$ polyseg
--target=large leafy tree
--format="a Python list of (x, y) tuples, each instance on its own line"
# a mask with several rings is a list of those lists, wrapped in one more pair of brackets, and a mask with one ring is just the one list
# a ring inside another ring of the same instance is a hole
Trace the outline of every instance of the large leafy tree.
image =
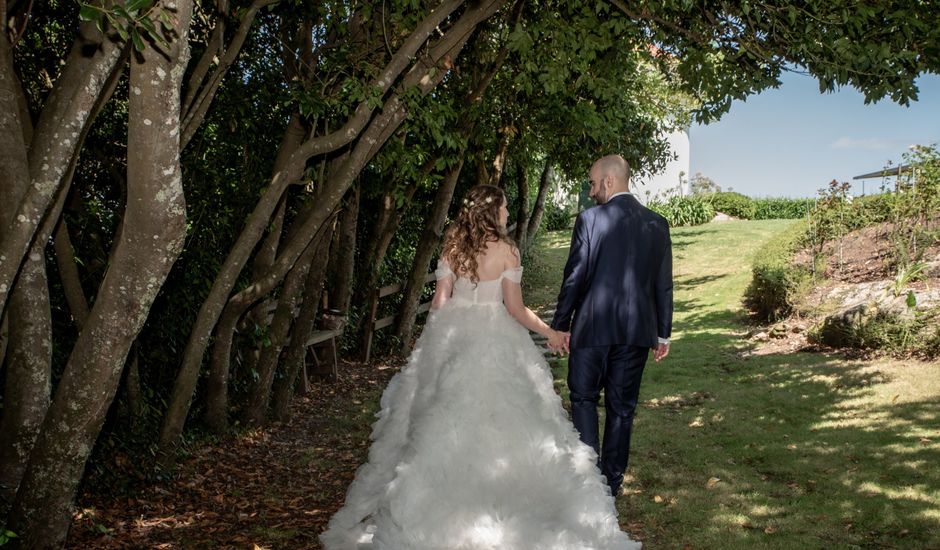
[[(854, 85), (871, 101), (886, 98), (904, 104), (917, 98), (916, 76), (940, 69), (940, 8), (928, 2), (888, 1), (731, 2), (616, 0), (530, 2), (497, 0), (268, 2), (219, 0), (193, 2), (41, 3), (0, 1), (0, 306), (4, 379), (2, 447), (0, 462), (6, 494), (17, 494), (7, 524), (33, 546), (55, 546), (64, 538), (68, 507), (122, 376), (138, 366), (154, 403), (167, 402), (159, 439), (171, 458), (195, 400), (217, 429), (227, 425), (232, 381), (243, 385), (259, 419), (272, 386), (282, 394), (292, 387), (271, 370), (288, 335), (308, 333), (315, 315), (335, 216), (355, 228), (357, 218), (398, 266), (411, 264), (409, 295), (418, 291), (454, 194), (477, 181), (512, 182), (520, 217), (527, 215), (528, 175), (551, 167), (576, 178), (599, 153), (620, 152), (641, 170), (654, 170), (667, 156), (661, 134), (672, 126), (719, 117), (737, 99), (778, 84), (782, 70), (801, 70), (819, 78), (821, 90)], [(246, 369), (232, 373), (231, 358), (258, 347), (259, 384)], [(205, 393), (196, 392), (212, 342)], [(255, 338), (236, 338), (236, 331), (248, 325)], [(394, 238), (410, 230), (422, 233), (420, 240)], [(300, 301), (308, 307), (296, 322), (291, 315)], [(381, 271), (377, 245), (369, 267)]]

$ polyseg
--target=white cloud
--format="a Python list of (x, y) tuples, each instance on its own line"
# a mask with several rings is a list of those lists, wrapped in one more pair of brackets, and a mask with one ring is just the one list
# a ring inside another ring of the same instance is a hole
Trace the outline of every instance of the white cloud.
[(872, 138), (861, 139), (846, 137), (842, 137), (831, 143), (830, 148), (835, 149), (847, 149), (878, 150), (887, 150), (897, 148), (896, 142), (892, 140)]

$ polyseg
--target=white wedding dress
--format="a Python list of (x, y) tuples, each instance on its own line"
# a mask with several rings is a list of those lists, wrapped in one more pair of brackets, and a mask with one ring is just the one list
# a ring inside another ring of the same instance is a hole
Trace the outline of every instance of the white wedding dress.
[[(381, 410), (374, 426), (368, 463), (361, 467), (349, 489), (344, 507), (337, 512), (320, 538), (326, 550), (470, 550), (616, 550), (641, 548), (619, 529), (613, 499), (596, 465), (596, 453), (580, 441), (553, 388), (552, 376), (543, 357), (525, 329), (509, 315), (502, 302), (502, 285), (521, 283), (522, 268), (507, 270), (498, 279), (475, 284), (464, 278), (456, 278), (452, 297), (430, 317), (406, 367), (391, 380), (381, 399)], [(444, 262), (437, 271), (438, 279), (454, 276)]]

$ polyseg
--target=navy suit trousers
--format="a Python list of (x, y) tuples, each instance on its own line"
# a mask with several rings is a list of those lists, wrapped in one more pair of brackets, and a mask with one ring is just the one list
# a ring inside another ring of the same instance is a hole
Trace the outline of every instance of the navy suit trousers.
[[(614, 495), (618, 492), (628, 463), (632, 425), (643, 371), (651, 348), (631, 345), (613, 345), (578, 348), (570, 350), (568, 381), (572, 411), (572, 420), (583, 442), (592, 447), (598, 454), (599, 467)], [(598, 404), (602, 388), (604, 390), (606, 419), (602, 446), (599, 438)]]

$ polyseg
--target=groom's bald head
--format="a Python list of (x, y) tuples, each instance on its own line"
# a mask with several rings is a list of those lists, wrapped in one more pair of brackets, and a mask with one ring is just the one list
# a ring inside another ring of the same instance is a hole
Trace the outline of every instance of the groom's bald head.
[(612, 194), (629, 191), (629, 179), (630, 171), (628, 163), (619, 155), (608, 155), (599, 159), (592, 165), (590, 176), (592, 185), (590, 196), (596, 201), (601, 204), (605, 203)]
[(629, 166), (625, 159), (619, 155), (608, 155), (597, 160), (595, 164), (601, 177), (610, 176), (614, 181), (614, 185), (622, 186), (624, 191), (628, 189), (630, 172)]

